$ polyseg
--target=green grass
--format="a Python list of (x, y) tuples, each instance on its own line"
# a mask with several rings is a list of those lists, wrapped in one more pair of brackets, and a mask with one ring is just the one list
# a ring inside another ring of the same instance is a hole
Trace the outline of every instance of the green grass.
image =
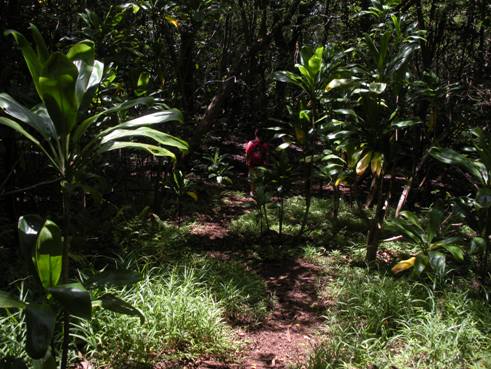
[(174, 268), (169, 270), (165, 268), (152, 268), (144, 272), (143, 280), (133, 287), (119, 294), (123, 299), (141, 310), (146, 319), (143, 324), (136, 318), (101, 310), (96, 312), (94, 318), (89, 322), (80, 322), (77, 327), (79, 337), (86, 342), (88, 356), (94, 358), (100, 367), (109, 364), (116, 366), (134, 362), (152, 363), (171, 358), (190, 358), (205, 354), (223, 355), (234, 349), (230, 328), (225, 323), (224, 318), (225, 310), (203, 282), (194, 268)]
[(332, 278), (324, 286), (321, 294), (337, 303), (326, 312), (327, 321), (323, 337), (327, 337), (319, 347), (313, 351), (308, 363), (308, 369), (361, 368), (376, 367), (380, 369), (403, 368), (426, 369), (437, 369), (484, 368), (491, 367), (491, 323), (491, 308), (486, 301), (472, 299), (462, 286), (457, 286), (448, 280), (445, 288), (435, 291), (423, 284), (405, 279), (396, 279), (391, 275), (351, 267), (339, 252), (335, 251), (325, 256), (316, 255), (317, 261)]

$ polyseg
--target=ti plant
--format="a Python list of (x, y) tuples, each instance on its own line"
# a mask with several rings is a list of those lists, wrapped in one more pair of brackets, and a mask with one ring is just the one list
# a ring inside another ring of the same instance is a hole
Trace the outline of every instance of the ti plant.
[(475, 234), (471, 241), (471, 252), (480, 255), (481, 265), (481, 271), (483, 275), (487, 272), (487, 261), (490, 249), (491, 219), (490, 209), (491, 207), (491, 133), (479, 128), (471, 130), (473, 141), (473, 146), (466, 149), (472, 157), (460, 153), (448, 148), (433, 147), (430, 151), (431, 155), (443, 163), (458, 166), (470, 175), (470, 179), (476, 191), (474, 197), (460, 198), (456, 199), (456, 209), (464, 219), (468, 226), (474, 230)]
[[(57, 346), (55, 341), (57, 321), (67, 315), (82, 319), (90, 319), (94, 308), (99, 307), (128, 315), (139, 316), (143, 323), (144, 318), (140, 311), (112, 294), (105, 294), (96, 299), (92, 298), (91, 293), (79, 282), (61, 283), (63, 247), (63, 237), (60, 228), (50, 219), (45, 220), (35, 215), (20, 217), (18, 224), (18, 228), (21, 250), (28, 268), (32, 271), (35, 288), (30, 295), (35, 299), (29, 302), (22, 301), (0, 290), (0, 309), (24, 309), (26, 328), (26, 352), (33, 360), (34, 367), (46, 369), (56, 369)], [(132, 273), (125, 273), (121, 271), (113, 274), (107, 273), (91, 280), (93, 285), (110, 281), (120, 285), (138, 281), (138, 276)], [(18, 368), (28, 368), (24, 363), (20, 364), (18, 359), (13, 359)], [(68, 339), (66, 330), (63, 337), (64, 341)]]
[(208, 172), (208, 179), (214, 179), (219, 185), (226, 183), (231, 184), (232, 182), (231, 177), (230, 179), (232, 167), (227, 161), (226, 158), (227, 158), (226, 154), (221, 154), (219, 148), (216, 148), (212, 154), (205, 156), (205, 159), (209, 164), (207, 168)]
[(283, 233), (284, 209), (284, 203), (285, 197), (292, 186), (293, 174), (293, 167), (288, 157), (287, 152), (283, 150), (279, 150), (278, 154), (272, 156), (270, 172), (268, 174), (270, 186), (272, 186), (274, 192), (279, 199), (278, 206), (278, 216), (279, 234), (281, 238)]
[(443, 212), (436, 208), (432, 208), (427, 213), (425, 218), (420, 219), (413, 213), (409, 211), (402, 211), (399, 218), (395, 219), (388, 223), (417, 245), (420, 251), (412, 256), (408, 259), (400, 261), (392, 267), (392, 272), (396, 274), (412, 268), (414, 275), (418, 276), (425, 271), (432, 270), (439, 276), (444, 276), (446, 268), (446, 254), (450, 255), (456, 259), (462, 261), (464, 257), (464, 253), (459, 243), (459, 237), (446, 237), (443, 235), (445, 223), (445, 217)]
[(334, 132), (328, 136), (350, 155), (350, 161), (360, 178), (370, 169), (372, 174), (372, 195), (376, 200), (375, 214), (371, 220), (367, 237), (367, 248), (366, 261), (371, 264), (376, 260), (379, 235), (383, 226), (390, 191), (384, 191), (384, 178), (389, 172), (394, 178), (396, 146), (402, 131), (421, 122), (405, 115), (404, 104), (408, 81), (408, 64), (415, 52), (420, 48), (420, 44), (423, 40), (424, 32), (417, 30), (415, 24), (408, 23), (403, 16), (387, 15), (388, 7), (375, 0), (368, 15), (376, 17), (379, 23), (362, 38), (356, 52), (360, 52), (360, 65), (353, 68), (353, 88), (350, 92), (355, 109), (339, 109), (335, 110), (341, 120), (335, 121)]
[(167, 187), (173, 191), (176, 197), (177, 203), (177, 209), (178, 225), (180, 226), (182, 214), (182, 201), (186, 196), (191, 198), (195, 201), (199, 200), (196, 192), (192, 191), (193, 183), (185, 176), (181, 170), (175, 169), (171, 178), (170, 183)]
[[(286, 71), (277, 71), (274, 76), (277, 81), (288, 83), (300, 89), (300, 105), (298, 111), (298, 118), (291, 123), (292, 132), (288, 135), (282, 134), (284, 138), (292, 137), (293, 142), (302, 149), (303, 156), (302, 160), (305, 166), (305, 172), (304, 177), (306, 206), (300, 232), (302, 234), (307, 223), (311, 203), (312, 191), (312, 183), (317, 155), (315, 147), (319, 137), (319, 123), (326, 119), (323, 115), (323, 104), (330, 99), (325, 96), (330, 94), (329, 82), (335, 79), (341, 81), (346, 76), (347, 72), (342, 66), (346, 52), (338, 52), (334, 46), (313, 48), (305, 46), (301, 49), (299, 63), (294, 66), (298, 69), (297, 73)], [(289, 145), (288, 141), (279, 146), (284, 149)]]
[[(148, 105), (155, 102), (154, 98), (142, 97), (99, 111), (90, 107), (104, 74), (104, 64), (95, 59), (95, 44), (89, 40), (83, 40), (71, 46), (66, 54), (59, 52), (50, 52), (37, 28), (31, 24), (32, 36), (35, 44), (34, 48), (22, 34), (12, 30), (6, 31), (6, 35), (11, 35), (21, 49), (35, 88), (40, 100), (39, 104), (31, 108), (23, 106), (6, 93), (0, 93), (0, 124), (12, 128), (42, 152), (59, 176), (63, 201), (62, 283), (68, 283), (69, 276), (70, 224), (73, 193), (85, 185), (82, 180), (87, 172), (87, 167), (97, 156), (114, 150), (125, 149), (144, 150), (154, 155), (175, 159), (175, 153), (170, 149), (187, 151), (188, 147), (186, 142), (154, 128), (157, 124), (173, 121), (182, 121), (182, 114), (176, 110), (163, 110), (139, 117), (111, 126), (111, 115), (126, 111), (138, 105)], [(66, 343), (63, 351), (61, 368), (66, 368), (68, 347)], [(68, 335), (70, 325), (68, 317), (64, 322), (64, 334)]]

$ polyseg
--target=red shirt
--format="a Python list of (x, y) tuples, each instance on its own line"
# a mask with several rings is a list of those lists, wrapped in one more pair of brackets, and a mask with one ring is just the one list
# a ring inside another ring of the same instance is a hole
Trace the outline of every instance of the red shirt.
[(250, 141), (245, 145), (246, 163), (248, 167), (252, 167), (263, 166), (266, 164), (269, 150), (269, 144), (261, 142), (258, 138), (255, 139)]

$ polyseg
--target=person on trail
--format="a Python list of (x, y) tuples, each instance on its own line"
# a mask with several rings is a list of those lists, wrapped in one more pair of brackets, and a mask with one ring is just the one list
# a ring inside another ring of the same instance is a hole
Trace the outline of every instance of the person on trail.
[(251, 186), (251, 195), (253, 195), (255, 191), (255, 186), (257, 181), (259, 177), (258, 167), (262, 167), (266, 166), (268, 161), (269, 155), (269, 145), (265, 142), (264, 135), (264, 131), (256, 127), (255, 132), (255, 139), (251, 140), (245, 144), (245, 159), (246, 163), (249, 173), (249, 179)]

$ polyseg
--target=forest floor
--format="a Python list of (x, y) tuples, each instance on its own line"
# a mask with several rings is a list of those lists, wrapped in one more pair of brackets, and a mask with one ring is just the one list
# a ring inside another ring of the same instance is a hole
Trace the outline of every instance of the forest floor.
[[(279, 260), (275, 258), (262, 260), (259, 264), (251, 264), (253, 271), (263, 278), (273, 302), (270, 312), (264, 321), (258, 325), (234, 327), (236, 335), (244, 345), (241, 353), (231, 362), (218, 361), (213, 359), (202, 360), (194, 364), (200, 369), (213, 368), (219, 369), (234, 368), (285, 368), (292, 365), (301, 367), (306, 363), (308, 353), (316, 346), (323, 322), (322, 313), (326, 304), (318, 295), (317, 285), (322, 277), (321, 268), (298, 257), (292, 257), (285, 260)], [(211, 216), (202, 216), (195, 224), (191, 232), (205, 241), (213, 251), (208, 252), (209, 256), (219, 259), (229, 259), (235, 256), (220, 246), (218, 252), (214, 246), (230, 244), (229, 224), (231, 219), (248, 211), (253, 200), (248, 196), (228, 195), (222, 202), (226, 205), (215, 210)], [(277, 240), (278, 234), (267, 233), (258, 239), (265, 245)]]

